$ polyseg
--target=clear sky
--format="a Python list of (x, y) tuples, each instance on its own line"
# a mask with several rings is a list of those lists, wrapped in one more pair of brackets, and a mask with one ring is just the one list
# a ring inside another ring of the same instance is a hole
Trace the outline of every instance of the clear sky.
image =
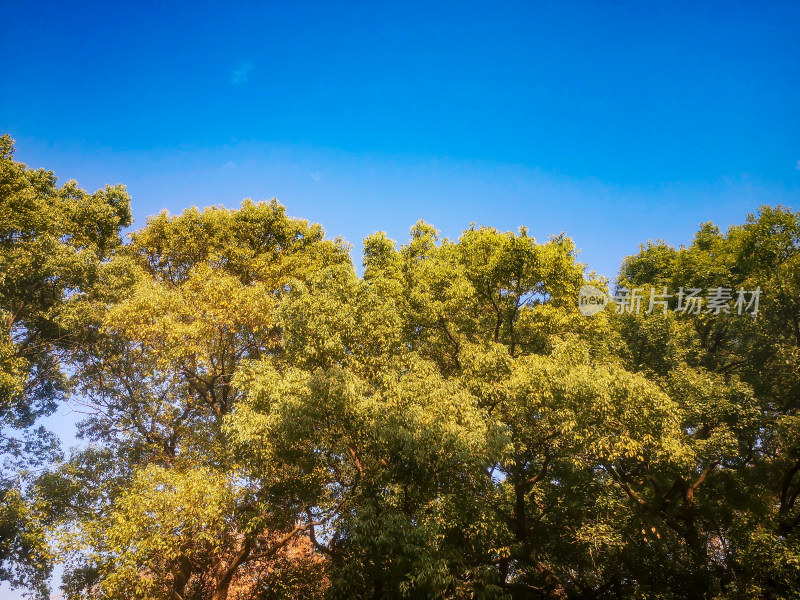
[(589, 267), (613, 278), (622, 257), (650, 238), (688, 244), (699, 222), (712, 220), (726, 228), (767, 202), (800, 208), (800, 3), (619, 1), (494, 3), (378, 3), (96, 2), (1, 1), (0, 128), (17, 139), (17, 158), (33, 166), (43, 166), (92, 190), (107, 182), (128, 184), (138, 225), (164, 207), (175, 213), (193, 204), (237, 206), (242, 198), (278, 198), (292, 214), (322, 223), (330, 235), (342, 235), (354, 244), (354, 261), (360, 263), (360, 239), (379, 229), (402, 242), (414, 221), (422, 217), (453, 238), (472, 221), (509, 230), (526, 224), (539, 239), (564, 231), (574, 239)]
[(613, 278), (622, 258), (646, 240), (661, 238), (673, 244), (689, 243), (700, 222), (712, 220), (726, 229), (765, 203), (800, 207), (800, 2), (670, 2), (645, 0), (581, 2), (189, 2), (49, 2), (0, 0), (0, 130), (17, 139), (17, 159), (94, 190), (106, 183), (125, 183), (131, 193), (137, 226), (164, 207), (175, 214), (192, 205), (237, 206), (243, 198), (279, 198), (290, 214), (322, 223), (331, 236), (341, 235), (354, 244), (353, 259), (359, 266), (361, 238), (379, 229), (404, 242), (409, 227), (422, 217), (453, 238), (473, 221), (506, 230), (525, 224), (538, 239), (564, 231), (575, 240), (588, 267)]

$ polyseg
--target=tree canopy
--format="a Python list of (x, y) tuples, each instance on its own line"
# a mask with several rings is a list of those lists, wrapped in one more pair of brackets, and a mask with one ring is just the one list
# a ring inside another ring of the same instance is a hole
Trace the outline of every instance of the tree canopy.
[(120, 230), (131, 224), (129, 198), (123, 186), (109, 186), (92, 194), (85, 192), (73, 180), (58, 188), (53, 172), (31, 169), (13, 159), (13, 141), (6, 134), (0, 138), (0, 461), (0, 501), (3, 507), (0, 513), (0, 578), (44, 590), (43, 576), (49, 562), (45, 533), (34, 512), (22, 499), (22, 480), (26, 471), (58, 457), (58, 444), (54, 436), (37, 423), (38, 418), (52, 414), (70, 389), (66, 368), (74, 351), (91, 342), (92, 333), (82, 325), (81, 308), (90, 289), (94, 285), (103, 262), (121, 245)]
[[(251, 598), (477, 599), (570, 598), (796, 598), (800, 579), (800, 213), (768, 205), (725, 233), (705, 223), (687, 248), (650, 241), (625, 260), (612, 290), (577, 261), (575, 245), (564, 233), (539, 242), (524, 228), (511, 233), (473, 224), (453, 241), (420, 220), (402, 245), (379, 232), (364, 239), (363, 275), (357, 274), (344, 241), (327, 239), (321, 227), (289, 216), (277, 200), (158, 214), (122, 242), (121, 229), (130, 225), (129, 199), (120, 185), (87, 195), (73, 181), (58, 189), (53, 175), (13, 162), (9, 138), (4, 138), (0, 206), (0, 312), (7, 326), (0, 346), (3, 452), (18, 461), (3, 482), (0, 540), (1, 577), (45, 595), (44, 581), (53, 559), (65, 564), (63, 591), (68, 599), (221, 600)], [(52, 446), (46, 434), (31, 438), (31, 426), (70, 394), (87, 414), (79, 429), (85, 443), (66, 457), (44, 455)], [(589, 283), (618, 299), (593, 316), (581, 315), (578, 290)], [(690, 290), (712, 290), (701, 310), (684, 310)], [(658, 310), (630, 310), (636, 297), (662, 300)], [(19, 477), (37, 458), (47, 469)]]

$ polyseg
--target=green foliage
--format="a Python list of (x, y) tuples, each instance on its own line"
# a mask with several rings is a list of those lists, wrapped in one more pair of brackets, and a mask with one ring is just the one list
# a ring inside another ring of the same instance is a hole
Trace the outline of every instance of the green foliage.
[[(59, 188), (52, 172), (31, 169), (13, 160), (13, 141), (6, 135), (0, 138), (0, 324), (0, 426), (21, 429), (30, 427), (39, 416), (51, 413), (67, 391), (67, 382), (61, 367), (64, 352), (80, 341), (81, 330), (72, 326), (71, 309), (92, 285), (103, 260), (120, 245), (119, 230), (131, 223), (129, 200), (123, 186), (108, 187), (93, 194), (88, 194), (71, 181)], [(18, 455), (24, 446), (3, 436), (0, 452)]]
[[(90, 415), (81, 425), (81, 435), (109, 450), (108, 457), (88, 447), (39, 483), (43, 496), (71, 495), (89, 509), (85, 514), (63, 509), (54, 524), (73, 563), (66, 585), (71, 597), (186, 597), (199, 594), (222, 599), (232, 589), (266, 590), (264, 574), (305, 529), (294, 528), (290, 515), (261, 501), (259, 488), (237, 470), (222, 423), (243, 395), (231, 382), (242, 364), (285, 353), (277, 308), (292, 286), (301, 286), (319, 271), (348, 261), (344, 245), (325, 240), (321, 228), (287, 217), (279, 204), (244, 202), (240, 210), (192, 209), (174, 218), (164, 213), (152, 219), (112, 261), (101, 268), (93, 292), (82, 305), (82, 314), (96, 332), (91, 344), (84, 345), (76, 361), (74, 378), (83, 394)], [(217, 512), (194, 514), (193, 508), (203, 503)], [(197, 517), (194, 526), (187, 523), (190, 513)], [(145, 490), (153, 487), (153, 496), (147, 501)], [(211, 480), (229, 487), (212, 488)], [(302, 556), (295, 561), (301, 566), (308, 560)]]
[[(320, 227), (289, 216), (276, 201), (159, 214), (122, 244), (118, 230), (129, 224), (128, 200), (119, 186), (91, 195), (12, 161), (10, 141), (3, 137), (0, 226), (0, 314), (9, 324), (0, 345), (0, 408), (4, 427), (27, 428), (75, 386), (87, 413), (80, 432), (88, 444), (35, 479), (5, 484), (0, 519), (0, 577), (44, 591), (48, 563), (54, 556), (67, 563), (63, 589), (70, 599), (218, 600), (252, 598), (488, 599), (557, 598), (796, 598), (800, 583), (800, 214), (768, 206), (727, 232), (704, 223), (688, 248), (650, 241), (623, 262), (617, 286), (650, 290), (724, 287), (762, 291), (757, 314), (655, 312), (651, 314), (618, 313), (613, 306), (589, 318), (577, 311), (578, 290), (586, 283), (606, 287), (576, 261), (576, 247), (564, 234), (539, 243), (522, 227), (515, 233), (471, 225), (457, 240), (442, 239), (432, 225), (419, 221), (401, 246), (379, 232), (364, 240), (364, 275), (357, 276), (342, 240), (326, 240)], [(43, 456), (47, 440), (33, 437), (28, 448)]]
[(109, 186), (92, 194), (85, 192), (72, 180), (58, 188), (53, 172), (31, 169), (13, 159), (13, 140), (5, 134), (0, 139), (0, 461), (0, 495), (3, 501), (0, 516), (0, 578), (16, 585), (26, 585), (41, 595), (46, 591), (45, 580), (51, 561), (37, 509), (26, 496), (24, 476), (29, 470), (59, 456), (57, 439), (43, 428), (35, 426), (36, 420), (52, 413), (69, 392), (70, 387), (64, 366), (88, 338), (86, 325), (80, 318), (80, 307), (94, 284), (104, 261), (121, 246), (120, 229), (131, 224), (129, 198), (123, 186)]
[[(704, 224), (689, 247), (673, 250), (661, 244), (648, 246), (624, 262), (620, 280), (623, 286), (718, 287), (763, 291), (756, 316), (732, 314), (681, 316), (662, 321), (681, 334), (659, 348), (649, 320), (623, 317), (621, 333), (637, 368), (658, 372), (666, 389), (684, 409), (683, 430), (696, 458), (696, 481), (686, 489), (681, 526), (696, 546), (695, 572), (704, 573), (704, 588), (725, 598), (796, 597), (800, 572), (797, 550), (800, 538), (800, 430), (796, 429), (800, 384), (800, 278), (800, 214), (781, 207), (763, 209), (723, 235), (713, 224)], [(669, 481), (660, 482), (663, 491)]]
[(46, 528), (42, 520), (41, 507), (33, 507), (26, 500), (20, 490), (11, 488), (0, 489), (0, 578), (16, 587), (25, 586), (38, 597), (45, 598), (48, 591), (46, 580), (49, 573), (53, 557), (46, 539)]

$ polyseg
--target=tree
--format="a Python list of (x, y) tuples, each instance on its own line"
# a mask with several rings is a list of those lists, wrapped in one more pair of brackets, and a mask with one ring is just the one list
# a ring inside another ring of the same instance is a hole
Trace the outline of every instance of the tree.
[(314, 542), (329, 559), (333, 598), (488, 597), (541, 594), (560, 598), (619, 585), (619, 561), (641, 537), (641, 517), (630, 512), (612, 474), (623, 465), (644, 463), (665, 468), (684, 460), (688, 452), (679, 432), (680, 416), (672, 399), (644, 376), (629, 371), (603, 338), (611, 332), (609, 320), (587, 321), (577, 312), (577, 290), (585, 282), (570, 241), (562, 235), (540, 245), (523, 230), (517, 235), (472, 227), (456, 242), (438, 240), (435, 229), (420, 222), (412, 230), (409, 244), (399, 249), (381, 233), (365, 240), (365, 275), (360, 281), (349, 270), (333, 269), (292, 290), (279, 309), (287, 354), (259, 361), (236, 382), (247, 394), (226, 423), (244, 466), (272, 495), (273, 501), (322, 522), (325, 543)]
[[(89, 447), (40, 482), (41, 493), (60, 499), (62, 543), (75, 562), (68, 575), (70, 597), (205, 597), (224, 600), (232, 589), (248, 589), (256, 595), (272, 558), (281, 561), (305, 526), (293, 523), (260, 499), (261, 490), (238, 468), (222, 425), (243, 394), (231, 382), (243, 363), (282, 352), (275, 308), (290, 281), (301, 281), (322, 268), (349, 260), (343, 244), (324, 240), (322, 228), (286, 216), (280, 204), (244, 202), (239, 211), (220, 208), (191, 209), (174, 218), (162, 213), (133, 235), (129, 246), (100, 271), (97, 284), (83, 307), (97, 328), (98, 338), (83, 347), (77, 359), (75, 376), (90, 414), (81, 426), (83, 436), (104, 448), (103, 453)], [(208, 505), (199, 511), (201, 499)]]
[(30, 506), (25, 504), (21, 478), (25, 470), (44, 463), (58, 454), (57, 439), (42, 427), (34, 427), (38, 418), (51, 414), (71, 389), (63, 367), (67, 358), (88, 335), (77, 309), (83, 297), (93, 285), (102, 264), (121, 245), (120, 230), (131, 223), (129, 199), (123, 186), (109, 186), (92, 194), (85, 192), (73, 180), (58, 188), (53, 172), (31, 169), (13, 159), (13, 140), (6, 134), (0, 137), (0, 456), (3, 462), (0, 477), (0, 498), (4, 507), (0, 520), (0, 577), (16, 584), (27, 583), (41, 590), (48, 563), (43, 530)]
[[(79, 430), (88, 443), (27, 486), (7, 487), (0, 552), (17, 560), (2, 576), (41, 583), (47, 560), (46, 534), (55, 534), (57, 557), (67, 561), (64, 591), (72, 599), (148, 598), (170, 600), (313, 598), (694, 598), (791, 597), (798, 585), (800, 466), (798, 395), (800, 389), (799, 214), (768, 207), (725, 234), (705, 223), (689, 248), (650, 242), (624, 261), (617, 286), (642, 292), (699, 288), (732, 294), (728, 311), (679, 312), (674, 296), (662, 310), (639, 314), (610, 307), (589, 318), (578, 312), (578, 291), (584, 284), (606, 287), (578, 263), (573, 242), (563, 234), (538, 243), (523, 227), (515, 233), (472, 225), (455, 240), (441, 239), (435, 228), (421, 221), (411, 228), (409, 243), (399, 246), (380, 232), (364, 240), (364, 277), (358, 277), (342, 240), (326, 240), (321, 227), (290, 217), (276, 201), (159, 214), (122, 244), (116, 236), (124, 218), (108, 229), (97, 215), (118, 216), (110, 187), (96, 197), (72, 191), (56, 216), (41, 205), (35, 233), (8, 237), (2, 307), (17, 307), (4, 352), (7, 406), (36, 413), (40, 382), (49, 381), (48, 403), (74, 388), (88, 415)], [(38, 177), (9, 162), (19, 190)]]
[[(708, 585), (724, 597), (790, 597), (800, 585), (800, 505), (800, 431), (797, 417), (800, 381), (800, 214), (784, 208), (763, 206), (758, 215), (749, 215), (744, 225), (731, 227), (725, 235), (711, 223), (703, 224), (690, 247), (674, 249), (662, 243), (646, 245), (623, 263), (620, 282), (624, 287), (728, 288), (737, 299), (739, 290), (762, 292), (757, 309), (701, 314), (697, 316), (676, 315), (668, 319), (638, 319), (626, 314), (619, 328), (637, 368), (655, 372), (687, 410), (683, 427), (697, 454), (694, 484), (679, 478), (670, 486), (662, 481), (661, 497), (677, 495), (692, 512), (683, 518), (687, 535), (696, 539), (697, 569), (707, 571)], [(659, 341), (681, 339), (680, 344)]]

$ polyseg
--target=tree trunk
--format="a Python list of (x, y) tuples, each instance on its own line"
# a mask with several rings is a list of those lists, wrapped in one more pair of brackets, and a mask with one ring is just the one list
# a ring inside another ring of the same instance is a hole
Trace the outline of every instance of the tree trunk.
[(173, 587), (170, 596), (173, 600), (183, 599), (184, 595), (184, 590), (192, 574), (192, 565), (188, 558), (182, 556), (178, 564), (173, 570)]
[(245, 539), (233, 559), (227, 565), (221, 561), (214, 570), (214, 577), (215, 585), (212, 597), (212, 600), (227, 600), (230, 584), (236, 571), (241, 564), (246, 561), (249, 556), (253, 546), (253, 542), (249, 539)]

